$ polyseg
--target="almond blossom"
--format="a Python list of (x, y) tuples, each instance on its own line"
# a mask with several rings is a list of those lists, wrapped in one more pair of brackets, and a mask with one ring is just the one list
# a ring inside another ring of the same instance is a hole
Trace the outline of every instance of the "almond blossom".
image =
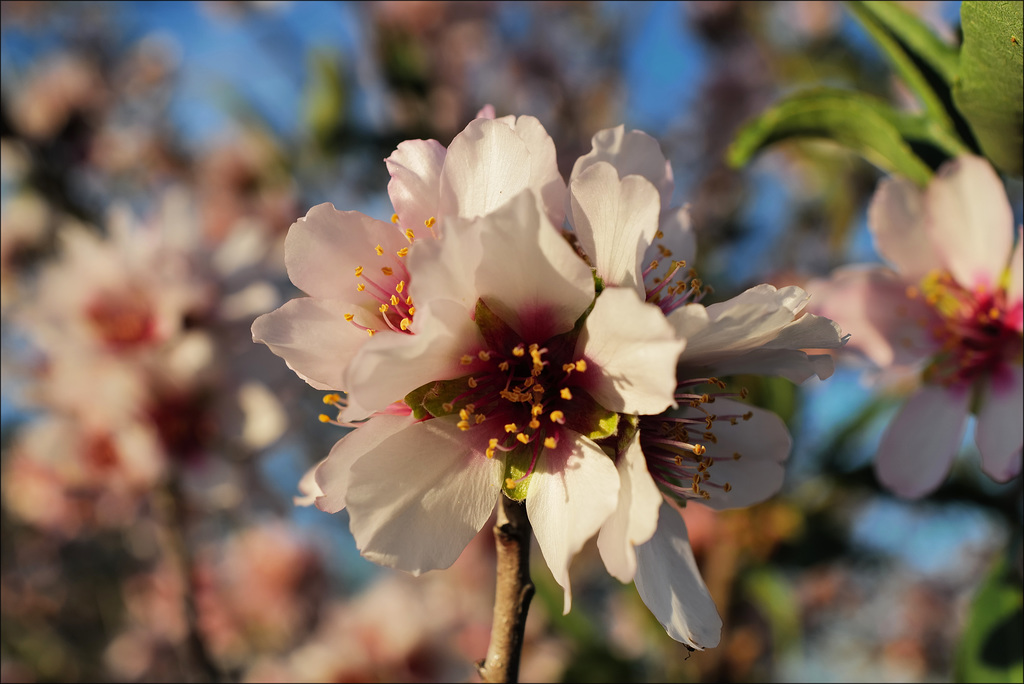
[(867, 213), (876, 248), (886, 265), (851, 265), (836, 270), (829, 280), (816, 284), (815, 310), (842, 322), (854, 334), (850, 345), (889, 377), (911, 375), (917, 387), (885, 431), (876, 455), (875, 470), (881, 483), (907, 499), (926, 495), (942, 484), (961, 445), (969, 413), (976, 416), (974, 440), (980, 452), (983, 471), (996, 481), (1006, 482), (1021, 473), (1023, 428), (1020, 418), (1024, 403), (1022, 279), (1021, 227), (1014, 236), (1012, 210), (1000, 178), (984, 159), (965, 155), (942, 166), (925, 190), (897, 176), (881, 181)]
[(599, 532), (598, 547), (608, 572), (623, 582), (634, 580), (641, 597), (672, 638), (698, 649), (717, 645), (722, 623), (697, 566), (682, 517), (672, 507), (694, 499), (718, 510), (748, 506), (769, 498), (780, 489), (792, 441), (783, 422), (775, 413), (736, 401), (744, 392), (728, 392), (720, 376), (745, 373), (782, 376), (799, 383), (813, 375), (826, 379), (833, 371), (831, 356), (805, 353), (804, 349), (840, 347), (845, 341), (837, 325), (828, 319), (801, 313), (809, 296), (797, 287), (757, 286), (725, 302), (705, 306), (699, 303), (707, 291), (687, 264), (697, 253), (687, 208), (668, 204), (674, 189), (671, 170), (656, 141), (640, 131), (625, 132), (622, 126), (595, 134), (592, 151), (576, 162), (570, 182), (570, 218), (574, 232), (605, 286), (604, 297), (614, 288), (627, 288), (663, 310), (679, 338), (687, 341), (676, 366), (675, 407), (656, 415), (639, 415), (631, 430), (621, 430), (616, 447), (616, 461), (622, 486), (617, 508)]

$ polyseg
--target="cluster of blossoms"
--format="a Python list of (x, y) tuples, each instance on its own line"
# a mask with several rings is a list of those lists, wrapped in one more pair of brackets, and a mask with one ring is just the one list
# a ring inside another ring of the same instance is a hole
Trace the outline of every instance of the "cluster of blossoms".
[(879, 480), (893, 491), (910, 499), (928, 494), (943, 482), (961, 445), (969, 413), (976, 416), (974, 437), (985, 473), (1003, 483), (1021, 473), (1024, 399), (1024, 272), (1020, 226), (1014, 231), (1013, 213), (1000, 178), (985, 159), (967, 155), (944, 164), (925, 190), (895, 176), (880, 183), (869, 208), (869, 227), (884, 265), (855, 264), (839, 268), (829, 280), (812, 284), (816, 312), (837, 319), (853, 336), (849, 348), (862, 354), (889, 377), (910, 378), (916, 388), (886, 430), (874, 463)]
[(42, 414), (21, 432), (3, 474), (4, 502), (17, 516), (37, 526), (74, 536), (83, 528), (130, 526), (141, 502), (173, 474), (185, 475), (185, 485), (202, 489), (228, 473), (226, 459), (208, 458), (230, 449), (256, 449), (279, 437), (285, 425), (284, 412), (265, 386), (249, 378), (248, 368), (225, 362), (224, 347), (245, 330), (252, 308), (276, 301), (250, 279), (257, 267), (238, 280), (238, 244), (232, 240), (210, 255), (208, 245), (189, 233), (181, 196), (172, 194), (156, 219), (143, 223), (124, 211), (112, 211), (105, 233), (79, 224), (63, 225), (58, 235), (58, 254), (42, 266), (23, 300), (9, 310), (11, 319), (26, 337), (29, 361), (17, 369), (29, 408)]
[(554, 144), (538, 120), (528, 116), (496, 118), (488, 107), (445, 147), (433, 140), (405, 140), (386, 161), (391, 177), (388, 189), (395, 211), (390, 223), (321, 204), (291, 226), (284, 245), (290, 281), (310, 296), (294, 299), (255, 320), (251, 332), (339, 410), (336, 423), (354, 428), (303, 481), (307, 500), (326, 512), (348, 511), (352, 535), (365, 558), (415, 574), (450, 566), (493, 514), (499, 495), (523, 501), (543, 557), (564, 592), (564, 611), (571, 608), (569, 565), (588, 539), (594, 537), (606, 569), (622, 582), (632, 582), (669, 635), (695, 649), (717, 646), (722, 623), (695, 562), (682, 518), (673, 507), (694, 499), (718, 509), (750, 505), (773, 495), (781, 485), (791, 437), (777, 415), (740, 402), (720, 376), (736, 373), (778, 374), (796, 381), (832, 373), (832, 358), (803, 351), (839, 347), (844, 340), (836, 323), (802, 311), (808, 299), (803, 290), (759, 285), (724, 303), (701, 305), (706, 289), (686, 263), (692, 260), (696, 245), (685, 207), (672, 206), (673, 174), (656, 141), (642, 132), (613, 128), (595, 134), (591, 151), (576, 161), (567, 185), (557, 169)]

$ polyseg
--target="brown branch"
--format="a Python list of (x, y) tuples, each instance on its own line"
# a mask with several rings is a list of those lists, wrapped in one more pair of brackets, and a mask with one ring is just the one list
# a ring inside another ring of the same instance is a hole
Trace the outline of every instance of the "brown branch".
[(524, 637), (525, 626), (529, 605), (535, 590), (529, 571), (529, 555), (531, 539), (531, 526), (523, 503), (514, 501), (502, 494), (493, 531), (496, 540), (497, 556), (497, 571), (496, 590), (491, 638), (486, 657), (477, 664), (478, 672), (483, 682), (509, 684), (517, 682)]

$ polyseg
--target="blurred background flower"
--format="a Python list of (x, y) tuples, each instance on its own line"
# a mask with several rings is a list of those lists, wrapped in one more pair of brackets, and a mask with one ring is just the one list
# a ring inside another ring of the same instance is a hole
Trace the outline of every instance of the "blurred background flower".
[[(472, 662), (486, 654), (494, 581), (493, 543), (487, 526), (451, 569), (413, 578), (360, 559), (343, 516), (292, 506), (299, 479), (343, 433), (318, 421), (323, 398), (249, 335), (252, 320), (298, 294), (283, 271), (283, 238), (292, 222), (322, 201), (388, 221), (386, 159), (402, 139), (433, 138), (446, 146), (482, 106), (538, 117), (555, 142), (563, 178), (598, 130), (622, 124), (656, 138), (676, 173), (673, 205), (690, 203), (701, 279), (714, 287), (703, 303), (722, 301), (755, 284), (800, 285), (850, 261), (878, 262), (866, 224), (866, 205), (883, 172), (829, 142), (796, 141), (780, 145), (738, 170), (727, 165), (724, 153), (741, 126), (787, 92), (822, 83), (870, 93), (901, 108), (912, 100), (866, 32), (841, 3), (657, 2), (181, 2), (7, 2), (0, 5), (0, 315), (2, 319), (2, 507), (0, 511), (0, 677), (5, 681), (478, 681)], [(561, 615), (561, 592), (536, 552), (522, 681), (945, 681), (966, 678), (981, 632), (1010, 642), (1011, 664), (1020, 661), (1020, 610), (998, 613), (998, 592), (1021, 584), (1021, 478), (999, 485), (983, 475), (974, 443), (965, 442), (945, 484), (916, 503), (895, 498), (877, 484), (870, 462), (896, 399), (871, 393), (840, 360), (834, 377), (802, 384), (746, 376), (751, 401), (783, 416), (795, 440), (781, 494), (750, 509), (716, 512), (693, 503), (684, 512), (695, 554), (724, 621), (721, 646), (695, 654), (667, 637), (633, 590), (608, 577), (591, 542), (573, 563), (574, 611)], [(954, 45), (960, 37), (960, 2), (911, 2), (903, 4)], [(1005, 178), (1017, 225), (1021, 220), (1021, 183)], [(1006, 628), (988, 630), (983, 614)]]

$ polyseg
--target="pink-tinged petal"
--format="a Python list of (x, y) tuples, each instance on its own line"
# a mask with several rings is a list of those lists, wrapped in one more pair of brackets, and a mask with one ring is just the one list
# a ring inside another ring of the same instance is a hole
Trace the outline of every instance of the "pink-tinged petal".
[(558, 168), (555, 144), (538, 119), (531, 116), (519, 116), (510, 126), (526, 145), (530, 155), (530, 175), (529, 186), (540, 196), (549, 221), (557, 228), (561, 228), (565, 218), (565, 207), (567, 191), (565, 183)]
[(336, 513), (346, 507), (346, 494), (349, 486), (351, 466), (361, 457), (385, 440), (411, 425), (415, 420), (409, 415), (403, 416), (382, 414), (372, 418), (351, 431), (336, 442), (327, 456), (314, 469), (314, 483), (310, 491), (319, 490), (320, 493), (314, 502), (318, 509), (328, 513)]
[[(291, 226), (285, 240), (285, 262), (288, 274), (293, 284), (311, 296), (329, 298), (340, 298), (353, 301), (356, 287), (355, 269), (360, 266), (371, 269), (387, 266), (398, 267), (397, 251), (409, 245), (405, 237), (393, 224), (377, 220), (355, 211), (338, 211), (329, 202), (314, 207)], [(379, 243), (385, 253), (379, 257), (375, 250)]]
[(836, 368), (833, 358), (827, 354), (809, 354), (801, 350), (760, 348), (717, 359), (707, 363), (695, 364), (685, 361), (680, 367), (680, 377), (723, 376), (741, 374), (751, 374), (782, 377), (798, 384), (803, 382), (813, 375), (823, 380), (831, 376)]
[(685, 524), (678, 512), (667, 503), (663, 503), (658, 518), (658, 527), (653, 537), (637, 549), (638, 564), (635, 582), (640, 597), (672, 638), (698, 650), (717, 646), (721, 637), (722, 622), (712, 598), (702, 578), (690, 545)]
[(880, 182), (871, 200), (868, 210), (868, 222), (877, 251), (899, 274), (906, 283), (918, 284), (931, 270), (944, 268), (944, 257), (932, 243), (926, 230), (925, 193), (911, 181), (897, 177), (891, 177)]
[(585, 252), (606, 284), (635, 289), (641, 296), (645, 295), (642, 260), (657, 231), (660, 208), (657, 191), (652, 184), (641, 176), (633, 175), (620, 179), (614, 167), (605, 162), (599, 162), (582, 171), (572, 182), (571, 202), (573, 226)]
[(589, 360), (584, 379), (586, 390), (605, 408), (616, 412), (656, 414), (675, 404), (675, 367), (686, 341), (676, 336), (661, 310), (655, 305), (643, 302), (633, 289), (609, 287), (603, 290), (585, 322), (577, 344), (577, 354)]
[(586, 541), (596, 533), (616, 508), (620, 489), (619, 474), (612, 460), (596, 443), (579, 435), (569, 449), (543, 449), (531, 476), (526, 502), (527, 512), (542, 554), (556, 581), (564, 590), (564, 614), (568, 613), (571, 607), (571, 594), (569, 578), (569, 565)]
[(498, 499), (504, 466), (502, 459), (490, 459), (469, 444), (453, 419), (441, 418), (415, 423), (386, 439), (351, 465), (346, 499), (351, 531), (362, 554), (371, 561), (416, 574), (449, 567), (488, 520)]
[(494, 312), (529, 342), (545, 340), (556, 334), (569, 330), (594, 299), (594, 283), (591, 269), (539, 210), (536, 196), (527, 190), (499, 210), (474, 222), (480, 235), (483, 255), (474, 275), (478, 294)]
[(844, 349), (858, 351), (880, 367), (911, 364), (929, 355), (936, 345), (927, 331), (936, 323), (934, 311), (920, 298), (909, 298), (906, 293), (907, 284), (896, 274), (885, 267), (848, 266), (836, 269), (830, 279), (817, 281), (807, 284), (812, 296), (807, 308), (836, 322), (850, 338)]
[(983, 470), (996, 481), (1005, 482), (1020, 474), (1022, 465), (1022, 446), (1024, 442), (1024, 368), (1020, 365), (1012, 365), (992, 378), (988, 393), (984, 397), (978, 414), (975, 430), (975, 440), (980, 452)]
[(635, 130), (627, 132), (622, 124), (614, 128), (602, 130), (592, 137), (592, 150), (587, 154), (579, 158), (575, 163), (570, 176), (570, 181), (574, 180), (587, 168), (600, 161), (610, 162), (616, 169), (620, 177), (636, 174), (645, 177), (658, 189), (662, 207), (669, 207), (674, 189), (674, 180), (670, 164), (665, 158), (657, 141), (645, 133)]
[(496, 112), (494, 106), (491, 104), (486, 104), (478, 111), (474, 118), (494, 119), (496, 116)]
[(432, 140), (409, 140), (401, 142), (390, 156), (384, 160), (391, 177), (388, 186), (388, 193), (396, 213), (399, 217), (403, 229), (411, 229), (417, 233), (427, 230), (425, 224), (431, 217), (437, 218), (440, 193), (440, 178), (447, 150), (438, 142)]
[(658, 266), (648, 276), (648, 283), (653, 284), (656, 280), (660, 281), (672, 267), (673, 262), (681, 261), (692, 267), (695, 263), (697, 250), (696, 236), (692, 226), (688, 206), (670, 208), (662, 212), (659, 223), (659, 231), (662, 237), (657, 237), (647, 250), (643, 258), (643, 269), (653, 261), (658, 261)]
[(505, 123), (487, 119), (474, 119), (449, 145), (441, 177), (439, 213), (445, 217), (454, 216), (472, 218), (490, 213), (530, 186), (531, 176), (530, 152), (525, 142)]
[(917, 498), (929, 493), (939, 486), (946, 477), (963, 438), (970, 399), (970, 389), (965, 386), (950, 388), (933, 385), (924, 385), (902, 407), (884, 433), (876, 455), (875, 472), (881, 483), (896, 494), (906, 498)]
[(927, 188), (926, 205), (928, 226), (932, 245), (944, 255), (946, 265), (956, 280), (967, 289), (982, 287), (990, 292), (995, 289), (1005, 268), (1013, 246), (1013, 215), (1002, 181), (988, 162), (983, 158), (967, 155), (948, 162), (941, 167)]
[(326, 457), (316, 465), (308, 469), (304, 474), (298, 483), (297, 488), (300, 492), (300, 496), (293, 496), (293, 505), (304, 507), (312, 506), (318, 498), (323, 497), (323, 492), (316, 481), (316, 470), (326, 461)]
[(635, 547), (648, 541), (656, 530), (659, 510), (662, 498), (657, 486), (647, 469), (643, 452), (640, 446), (640, 436), (638, 431), (625, 451), (620, 455), (617, 467), (621, 484), (616, 510), (607, 520), (598, 533), (597, 545), (604, 564), (610, 574), (625, 583), (633, 580), (637, 565)]
[[(784, 462), (788, 459), (793, 442), (785, 424), (778, 415), (770, 411), (736, 401), (719, 398), (708, 408), (718, 416), (750, 416), (746, 419), (740, 418), (734, 424), (721, 418), (713, 423), (712, 431), (716, 438), (715, 442), (701, 442), (707, 449), (705, 456), (714, 460), (707, 471), (709, 478), (700, 485), (712, 496), (705, 504), (718, 510), (751, 506), (772, 497), (781, 489), (785, 475)], [(689, 417), (701, 417), (696, 410), (688, 408)], [(725, 483), (729, 483), (729, 491), (725, 491)]]
[(258, 317), (252, 325), (253, 341), (266, 344), (272, 352), (286, 361), (288, 367), (314, 388), (321, 390), (345, 390), (344, 373), (351, 360), (368, 340), (368, 334), (344, 319), (344, 314), (351, 311), (351, 306), (344, 302), (306, 297), (301, 297), (289, 301), (274, 311)]
[(478, 329), (465, 308), (459, 304), (446, 300), (435, 300), (424, 305), (416, 314), (416, 334), (378, 334), (369, 340), (348, 365), (344, 380), (350, 404), (342, 414), (344, 420), (354, 420), (365, 417), (365, 410), (380, 410), (396, 401), (400, 401), (411, 391), (430, 381), (452, 379), (466, 374), (465, 367), (460, 364), (460, 358), (467, 353), (475, 354), (483, 345)]
[(1022, 228), (1018, 227), (1015, 247), (1011, 256), (1008, 268), (1008, 279), (1006, 289), (1006, 297), (1007, 307), (1014, 318), (1014, 327), (1019, 331), (1024, 329), (1024, 315), (1021, 314), (1024, 307), (1024, 255), (1021, 254), (1024, 247), (1024, 239), (1022, 239)]

